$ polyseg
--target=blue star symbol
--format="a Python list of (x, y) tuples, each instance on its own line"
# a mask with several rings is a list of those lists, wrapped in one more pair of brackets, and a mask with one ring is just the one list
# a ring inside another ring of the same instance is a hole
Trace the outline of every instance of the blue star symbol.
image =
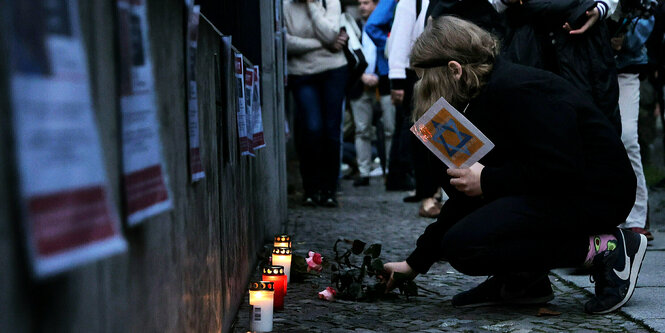
[[(447, 123), (443, 124), (432, 121), (432, 124), (435, 126), (436, 132), (433, 137), (433, 141), (442, 145), (446, 150), (449, 156), (451, 157), (458, 152), (460, 152), (470, 156), (471, 154), (465, 146), (471, 140), (472, 136), (460, 131), (457, 127), (454, 121), (451, 118)], [(456, 134), (459, 140), (459, 144), (455, 145), (448, 144), (445, 140), (443, 135), (446, 131), (450, 131)]]

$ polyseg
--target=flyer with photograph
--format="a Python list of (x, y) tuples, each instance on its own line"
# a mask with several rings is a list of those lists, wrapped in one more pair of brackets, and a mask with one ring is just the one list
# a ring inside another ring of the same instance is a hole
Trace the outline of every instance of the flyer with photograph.
[(251, 155), (250, 150), (250, 141), (248, 137), (247, 116), (245, 91), (244, 60), (242, 54), (236, 52), (234, 55), (235, 75), (237, 96), (237, 121), (240, 150), (242, 156)]
[(135, 225), (150, 217), (169, 210), (173, 207), (167, 185), (168, 181), (163, 163), (162, 144), (160, 137), (155, 88), (150, 53), (148, 34), (147, 9), (144, 0), (117, 0), (120, 63), (122, 136), (123, 162), (123, 175), (128, 225)]
[(12, 110), (11, 114), (17, 165), (20, 201), (29, 257), (35, 277), (44, 278), (126, 250), (128, 246), (121, 233), (119, 216), (111, 197), (102, 147), (93, 109), (87, 58), (81, 35), (77, 0), (55, 0), (51, 1), (23, 1), (7, 2), (13, 22), (9, 54), (9, 65)]
[(260, 82), (259, 66), (255, 64), (254, 69), (254, 85), (252, 97), (253, 99), (253, 109), (252, 113), (253, 121), (253, 149), (257, 149), (264, 148), (265, 146), (264, 132), (262, 118), (262, 114)]
[(250, 153), (249, 156), (256, 156), (253, 147), (253, 116), (254, 108), (253, 101), (254, 79), (254, 71), (253, 67), (246, 66), (245, 69), (245, 76), (244, 80), (245, 88), (245, 103), (246, 117), (247, 141), (247, 145)]
[(188, 100), (188, 123), (189, 145), (189, 161), (191, 182), (196, 182), (206, 177), (202, 162), (200, 144), (200, 130), (198, 106), (198, 95), (196, 79), (196, 59), (198, 44), (198, 33), (200, 13), (200, 5), (189, 6), (187, 38), (187, 49), (186, 60), (187, 64)]
[(478, 129), (474, 125), (443, 98), (440, 98), (423, 116), (416, 121), (411, 130), (420, 140), (431, 151), (450, 168), (467, 168), (477, 162), (493, 148), (494, 144)]

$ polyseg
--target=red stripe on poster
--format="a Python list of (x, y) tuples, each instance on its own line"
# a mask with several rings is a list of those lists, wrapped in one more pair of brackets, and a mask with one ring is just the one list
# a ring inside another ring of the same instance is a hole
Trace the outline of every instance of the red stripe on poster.
[(86, 188), (33, 197), (28, 200), (28, 207), (38, 254), (44, 256), (49, 256), (113, 236), (115, 232), (114, 222), (109, 210), (105, 189), (101, 186)]
[(198, 148), (190, 148), (190, 165), (192, 173), (196, 173), (203, 172), (202, 162), (201, 159), (200, 152), (200, 148), (196, 147)]
[(124, 179), (126, 188), (127, 198), (127, 208), (130, 215), (158, 203), (168, 200), (168, 194), (164, 180), (161, 166), (158, 165), (136, 171), (130, 174), (126, 175)]

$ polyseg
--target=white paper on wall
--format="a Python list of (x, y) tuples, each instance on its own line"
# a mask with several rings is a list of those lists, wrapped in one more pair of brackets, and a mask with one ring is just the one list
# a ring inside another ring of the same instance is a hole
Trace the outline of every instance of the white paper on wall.
[(253, 141), (253, 130), (254, 126), (253, 122), (254, 120), (253, 116), (254, 108), (253, 102), (254, 76), (254, 71), (253, 67), (248, 67), (246, 66), (244, 71), (245, 79), (244, 77), (245, 91), (244, 95), (245, 99), (246, 120), (247, 138), (247, 144), (250, 156), (255, 156)]
[(235, 75), (237, 96), (237, 114), (238, 132), (241, 156), (252, 155), (250, 151), (250, 146), (251, 142), (248, 137), (247, 116), (245, 90), (244, 62), (242, 54), (236, 52), (234, 55)]
[[(91, 261), (98, 260), (126, 250), (127, 245), (121, 234), (118, 214), (111, 200), (101, 144), (92, 106), (87, 65), (87, 57), (83, 46), (78, 18), (78, 2), (74, 0), (56, 0), (52, 1), (12, 1), (9, 7), (13, 18), (10, 55), (10, 78), (12, 114), (20, 194), (28, 252), (35, 275), (40, 278), (56, 274)], [(43, 7), (35, 10), (34, 5)]]
[(258, 65), (255, 64), (253, 74), (254, 72), (253, 86), (252, 97), (253, 103), (252, 101), (253, 109), (252, 107), (253, 140), (253, 149), (255, 150), (266, 147), (264, 136), (264, 133), (262, 117), (261, 88), (260, 90), (260, 69)]
[(198, 32), (200, 13), (200, 5), (190, 6), (188, 18), (187, 51), (187, 70), (188, 92), (188, 123), (189, 145), (189, 161), (191, 181), (196, 182), (204, 178), (205, 174), (202, 163), (200, 144), (200, 129), (198, 107), (198, 95), (196, 83), (196, 58), (198, 43)]
[(121, 80), (121, 98), (123, 166), (123, 174), (127, 220), (129, 225), (135, 225), (147, 218), (172, 209), (172, 205), (163, 159), (158, 120), (155, 88), (152, 67), (148, 34), (147, 10), (144, 0), (117, 0)]

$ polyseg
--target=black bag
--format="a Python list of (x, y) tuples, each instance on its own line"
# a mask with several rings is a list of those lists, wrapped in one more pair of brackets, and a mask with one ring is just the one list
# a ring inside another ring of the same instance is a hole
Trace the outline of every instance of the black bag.
[(360, 41), (360, 33), (361, 31), (354, 20), (349, 16), (343, 13), (343, 21), (345, 25), (341, 29), (349, 35), (349, 39), (346, 46), (342, 49), (347, 60), (348, 76), (347, 82), (345, 88), (345, 92), (348, 94), (357, 89), (354, 89), (368, 66), (366, 59), (362, 51), (362, 45)]

